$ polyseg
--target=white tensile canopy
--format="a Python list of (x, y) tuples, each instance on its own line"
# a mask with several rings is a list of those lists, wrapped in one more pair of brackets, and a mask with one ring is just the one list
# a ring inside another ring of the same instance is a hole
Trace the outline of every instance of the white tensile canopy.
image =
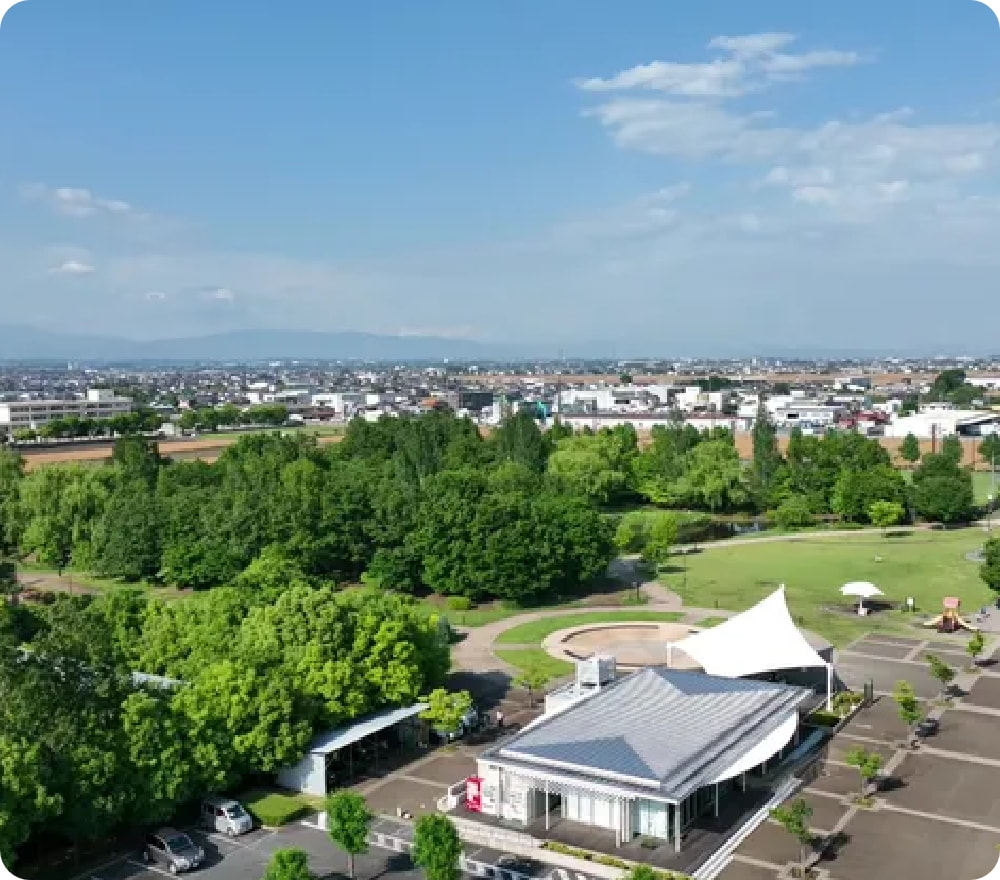
[(753, 607), (712, 628), (701, 631), (669, 646), (669, 653), (675, 648), (681, 650), (711, 675), (735, 678), (790, 669), (827, 667), (828, 701), (832, 690), (832, 667), (805, 638), (793, 621), (786, 602), (784, 584), (779, 589)]
[(979, 880), (1000, 880), (1000, 859), (998, 859), (997, 865), (986, 875)]
[(862, 599), (866, 599), (883, 595), (882, 591), (875, 585), (869, 582), (851, 582), (844, 585), (841, 589), (841, 593), (846, 596), (854, 596)]

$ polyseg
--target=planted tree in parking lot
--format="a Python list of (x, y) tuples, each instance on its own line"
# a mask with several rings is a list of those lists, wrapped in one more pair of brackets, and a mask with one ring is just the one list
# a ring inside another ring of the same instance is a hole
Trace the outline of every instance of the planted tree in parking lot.
[(917, 727), (923, 719), (923, 713), (921, 705), (910, 683), (901, 679), (896, 684), (892, 697), (897, 706), (899, 718), (906, 724), (908, 732), (908, 743), (912, 744)]
[(875, 780), (883, 764), (882, 756), (877, 753), (861, 747), (857, 747), (848, 751), (845, 757), (845, 762), (850, 766), (855, 767), (859, 772), (861, 788), (860, 794), (861, 798), (866, 797), (869, 787)]
[(941, 697), (946, 698), (948, 694), (948, 689), (956, 674), (955, 669), (933, 654), (927, 654), (926, 658), (929, 665), (929, 674), (941, 684)]
[(362, 796), (354, 792), (344, 790), (333, 793), (326, 801), (327, 828), (330, 839), (348, 855), (348, 874), (351, 880), (355, 877), (355, 856), (368, 851), (368, 839), (374, 815), (368, 808), (366, 801)]
[(804, 799), (800, 798), (788, 804), (771, 810), (771, 817), (782, 826), (799, 844), (800, 863), (803, 876), (806, 870), (813, 839), (809, 824), (813, 810)]
[(978, 663), (978, 659), (985, 647), (985, 640), (982, 632), (976, 631), (970, 638), (966, 646), (966, 650), (972, 659), (973, 669), (975, 669)]
[(538, 666), (528, 666), (514, 682), (528, 690), (528, 696), (529, 706), (533, 706), (535, 692), (542, 690), (548, 682), (550, 677), (546, 671)]
[(413, 862), (424, 870), (427, 880), (459, 880), (461, 875), (459, 863), (462, 850), (460, 838), (454, 825), (446, 816), (438, 814), (427, 814), (418, 819), (415, 828), (412, 854)]
[(473, 706), (472, 700), (468, 691), (451, 692), (443, 688), (437, 688), (425, 697), (421, 697), (421, 702), (427, 703), (429, 708), (420, 715), (435, 729), (449, 733), (457, 732), (463, 718)]
[(292, 848), (275, 851), (270, 860), (262, 880), (313, 880), (313, 875), (309, 870), (307, 854), (303, 850)]

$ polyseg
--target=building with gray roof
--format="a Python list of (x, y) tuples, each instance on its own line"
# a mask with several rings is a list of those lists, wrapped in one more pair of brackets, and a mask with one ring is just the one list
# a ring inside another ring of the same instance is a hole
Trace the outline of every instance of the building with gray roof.
[(508, 740), (483, 753), (478, 760), (479, 811), (502, 820), (527, 824), (551, 816), (614, 831), (617, 843), (624, 844), (639, 836), (672, 841), (679, 852), (684, 829), (709, 810), (718, 815), (720, 799), (746, 787), (746, 774), (760, 772), (770, 760), (797, 742), (801, 710), (816, 699), (813, 691), (774, 682), (722, 677), (658, 667), (647, 669), (605, 685), (559, 711), (544, 716)]

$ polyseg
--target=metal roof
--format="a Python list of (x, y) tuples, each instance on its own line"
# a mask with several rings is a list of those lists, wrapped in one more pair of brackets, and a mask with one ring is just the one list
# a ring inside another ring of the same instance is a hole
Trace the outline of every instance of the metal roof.
[(331, 731), (316, 738), (308, 749), (308, 753), (326, 755), (352, 744), (419, 714), (430, 707), (425, 703), (418, 703), (408, 707), (388, 709), (362, 718), (348, 726)]
[(639, 786), (676, 800), (709, 783), (785, 723), (813, 693), (807, 689), (757, 680), (721, 678), (700, 673), (656, 668), (648, 668), (606, 687), (592, 697), (538, 722), (502, 745), (495, 753), (499, 757), (541, 769), (563, 770), (629, 786)]

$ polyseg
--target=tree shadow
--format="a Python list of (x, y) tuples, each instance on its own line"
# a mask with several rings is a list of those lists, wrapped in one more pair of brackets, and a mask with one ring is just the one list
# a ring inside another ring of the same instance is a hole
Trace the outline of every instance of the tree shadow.
[(852, 840), (852, 836), (842, 831), (828, 836), (823, 842), (820, 852), (820, 857), (821, 861), (835, 861), (841, 852)]

